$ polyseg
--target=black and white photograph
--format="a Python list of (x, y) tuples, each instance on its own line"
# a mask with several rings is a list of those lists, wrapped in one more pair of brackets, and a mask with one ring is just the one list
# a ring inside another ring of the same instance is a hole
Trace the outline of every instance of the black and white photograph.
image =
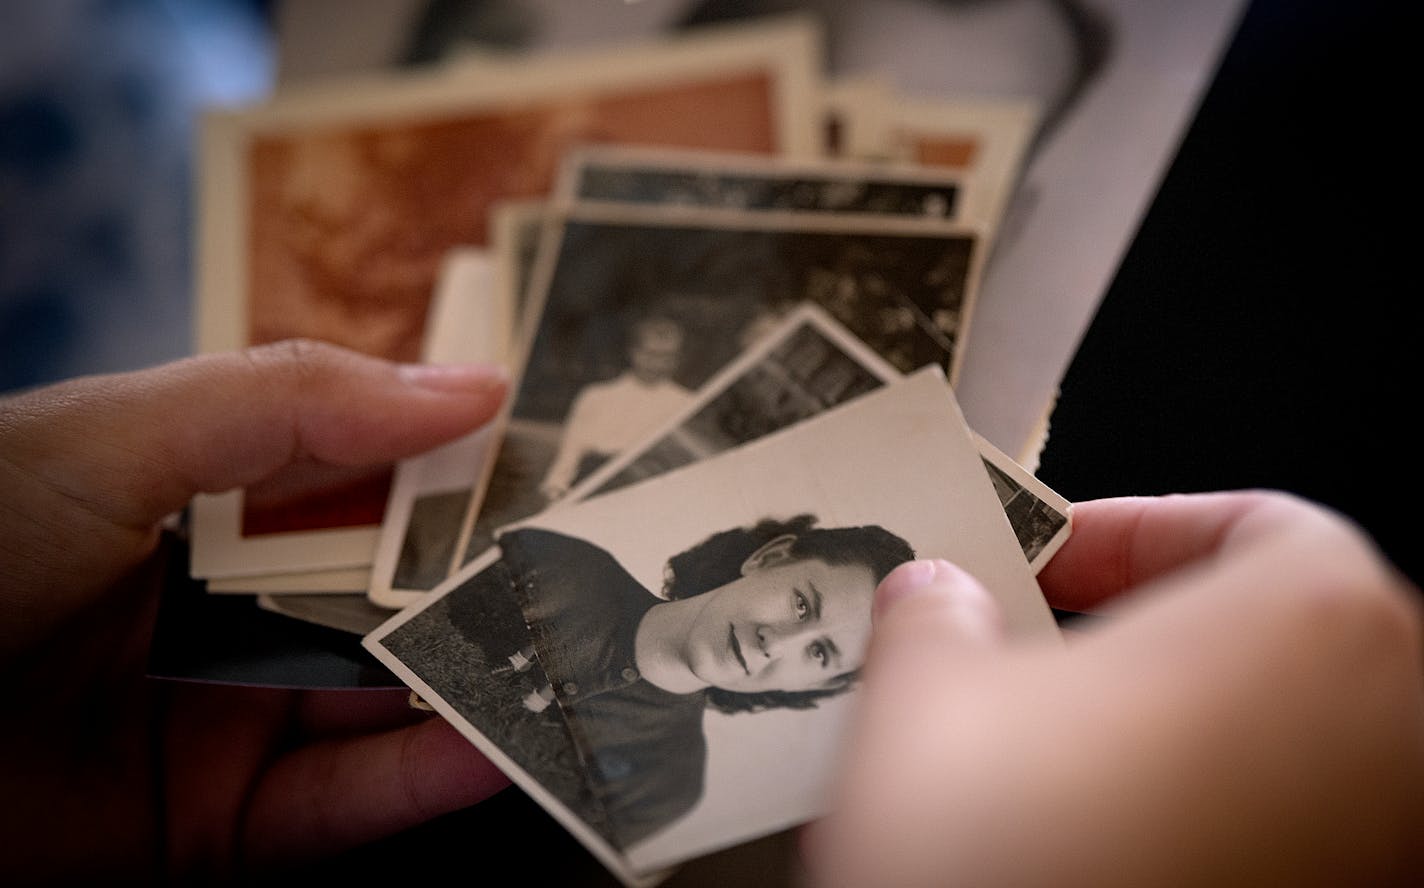
[(778, 328), (702, 388), (695, 402), (670, 420), (671, 429), (653, 435), (648, 442), (609, 461), (570, 494), (571, 501), (601, 495), (741, 445), (857, 397), (900, 375), (853, 338), (816, 306), (808, 302), (790, 314)]
[[(562, 169), (554, 200), (505, 200), (490, 208), (490, 238), (498, 305), (509, 307), (514, 339), (529, 298), (529, 285), (541, 237), (552, 219), (551, 205), (593, 201), (654, 204), (666, 210), (682, 207), (797, 211), (827, 213), (886, 213), (907, 218), (959, 219), (975, 189), (964, 186), (962, 173), (931, 168), (872, 165), (863, 161), (823, 161), (722, 152), (621, 145), (588, 145), (569, 153)], [(434, 460), (424, 457), (408, 461), (398, 470), (382, 531), (371, 579), (372, 598), (387, 606), (402, 606), (432, 588), (488, 542), (478, 536), (473, 547), (457, 548), (463, 522), (468, 533), (475, 533), (470, 509), (472, 480), (462, 475), (453, 479), (438, 469), (416, 468)], [(572, 474), (577, 479), (578, 439), (575, 435), (544, 485), (545, 495), (561, 496)], [(458, 324), (443, 324), (430, 330), (430, 337), (449, 337), (449, 328), (461, 329)], [(754, 199), (739, 199), (740, 189), (751, 189)], [(692, 179), (703, 184), (691, 192), (683, 187)]]
[(1001, 602), (1010, 634), (1058, 632), (1010, 528), (942, 371), (932, 366), (793, 426), (641, 484), (556, 509), (497, 531), (495, 546), (435, 590), (429, 602), (408, 608), (365, 639), (365, 646), (490, 756), (628, 884), (698, 855), (801, 823), (818, 813), (869, 633), (870, 598), (880, 576), (914, 557), (947, 557), (971, 569)]
[(498, 455), (486, 468), (460, 531), (461, 564), (473, 559), (490, 543), (489, 530), (535, 513), (561, 497), (604, 460), (639, 442), (692, 400), (692, 393), (805, 301), (816, 303), (902, 373), (938, 364), (952, 383), (962, 341), (967, 335), (979, 265), (979, 233), (972, 225), (886, 218), (870, 222), (809, 213), (794, 219), (770, 213), (718, 214), (702, 223), (684, 215), (669, 220), (659, 208), (563, 209), (556, 237), (546, 228), (531, 284), (529, 342), (516, 390), (506, 411)]
[[(486, 250), (463, 248), (447, 256), (427, 324), (424, 359), (436, 363), (495, 359), (511, 365), (518, 349), (517, 330), (523, 310), (527, 282), (547, 213), (544, 199), (498, 201), (490, 210), (490, 247)], [(479, 466), (493, 451), (493, 431), (475, 433), (451, 445), (401, 461), (397, 466), (365, 593), (374, 603), (388, 609), (398, 609), (418, 599), (451, 574), (459, 529), (468, 508)]]
[(838, 74), (823, 84), (821, 92), (821, 117), (826, 157), (865, 160), (883, 159), (888, 155), (886, 133), (892, 104), (896, 93), (891, 79), (882, 72), (861, 72), (854, 75)]
[[(429, 564), (430, 588), (447, 575), (454, 530), (435, 530), (443, 518), (450, 528), (457, 528), (468, 503), (470, 471), (490, 448), (492, 434), (481, 431), (397, 464), (369, 565), (207, 579), (208, 592), (260, 595), (273, 610), (289, 611), (276, 598), (299, 597), (309, 600), (293, 603), (289, 615), (316, 618), (312, 621), (347, 623), (347, 612), (363, 610), (359, 603), (339, 600), (357, 595), (388, 611), (410, 602), (389, 587), (390, 565), (399, 557), (406, 563)], [(448, 251), (441, 262), (423, 338), (423, 360), (439, 363), (466, 361), (509, 361), (514, 306), (497, 286), (489, 249), (463, 246)], [(393, 537), (386, 528), (397, 524), (414, 532)], [(326, 605), (313, 599), (322, 596), (333, 599)], [(331, 621), (319, 615), (330, 609)]]
[[(813, 303), (806, 302), (787, 316), (775, 330), (716, 375), (697, 392), (695, 399), (641, 444), (610, 459), (551, 507), (607, 493), (743, 444), (831, 408), (902, 376)], [(1037, 571), (1068, 536), (1070, 504), (977, 434), (976, 440), (997, 492), (1032, 567)], [(451, 493), (435, 490), (416, 498), (405, 535), (431, 538), (444, 530), (451, 540), (470, 492), (468, 488)], [(426, 580), (428, 591), (445, 578), (444, 563), (419, 555), (421, 548), (413, 545), (402, 552), (397, 581)], [(457, 476), (460, 466), (449, 466), (446, 475)]]
[[(492, 453), (496, 440), (493, 428), (483, 428), (397, 465), (364, 592), (373, 604), (390, 611), (412, 602), (412, 584), (427, 591), (448, 575), (455, 534), (469, 503), (471, 488), (470, 479), (477, 466)], [(471, 361), (508, 362), (513, 345), (513, 318), (517, 307), (497, 284), (498, 271), (490, 250), (466, 247), (447, 252), (433, 296), (423, 344), (425, 361), (436, 363)]]
[(965, 187), (960, 173), (926, 167), (893, 166), (862, 161), (792, 161), (781, 157), (704, 151), (599, 146), (577, 150), (567, 157), (557, 196), (561, 202), (606, 202), (746, 210), (912, 216), (940, 219), (962, 218)]
[(490, 215), (490, 253), (494, 263), (494, 286), (499, 290), (498, 299), (501, 304), (509, 306), (509, 330), (512, 354), (520, 344), (517, 340), (526, 312), (530, 280), (537, 257), (541, 235), (550, 217), (550, 202), (544, 199), (502, 201), (492, 207)]
[[(598, 496), (747, 443), (832, 408), (901, 377), (895, 369), (864, 346), (815, 304), (806, 303), (789, 315), (779, 328), (701, 388), (694, 403), (641, 445), (610, 460), (560, 502), (568, 503)], [(1072, 505), (976, 433), (975, 440), (1005, 512), (1031, 566), (1037, 571), (1068, 537)]]
[(1039, 481), (982, 437), (976, 435), (984, 455), (984, 463), (1002, 505), (1026, 558), (1037, 569), (1047, 563), (1067, 539), (1071, 522), (1071, 504)]

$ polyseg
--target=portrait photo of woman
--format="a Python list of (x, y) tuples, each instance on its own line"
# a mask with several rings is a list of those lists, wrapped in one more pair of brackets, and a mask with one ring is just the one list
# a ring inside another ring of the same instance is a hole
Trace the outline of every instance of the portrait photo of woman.
[(784, 708), (805, 709), (848, 689), (855, 680), (869, 635), (871, 598), (877, 583), (897, 565), (915, 557), (908, 542), (877, 526), (819, 528), (810, 514), (786, 520), (765, 519), (752, 526), (728, 529), (669, 559), (662, 594), (647, 589), (606, 551), (581, 539), (529, 527), (501, 536), (500, 545), (516, 585), (536, 658), (548, 683), (541, 691), (557, 699), (593, 788), (621, 845), (638, 843), (692, 808), (702, 794), (706, 752), (703, 723), (708, 706), (727, 714)]
[(814, 515), (802, 514), (723, 530), (666, 560), (662, 589), (649, 589), (606, 550), (585, 539), (535, 527), (521, 527), (499, 536), (500, 557), (464, 586), (384, 641), (392, 650), (419, 658), (402, 640), (427, 635), (435, 622), (445, 622), (459, 634), (477, 707), (505, 722), (491, 727), (514, 741), (529, 768), (538, 770), (614, 844), (623, 849), (647, 839), (692, 809), (704, 792), (708, 746), (703, 724), (710, 710), (723, 716), (783, 709), (806, 710), (853, 687), (868, 639), (872, 593), (882, 577), (915, 554), (907, 541), (879, 526), (820, 528)]
[[(404, 611), (365, 640), (373, 651), (627, 883), (690, 858), (789, 827), (819, 814), (870, 636), (873, 590), (895, 566), (918, 557), (953, 557), (969, 563), (1003, 601), (1010, 631), (1054, 631), (1054, 623), (942, 374), (932, 368), (752, 443), (582, 502), (566, 504), (500, 530), (491, 549), (433, 592), (431, 603)], [(884, 459), (885, 442), (910, 433), (925, 442), (924, 457)]]

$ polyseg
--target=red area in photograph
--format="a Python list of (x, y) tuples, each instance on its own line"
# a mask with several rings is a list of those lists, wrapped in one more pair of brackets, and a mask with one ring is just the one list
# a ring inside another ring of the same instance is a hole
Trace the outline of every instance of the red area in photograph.
[(382, 521), (393, 475), (393, 469), (385, 468), (365, 477), (299, 496), (271, 498), (249, 495), (244, 498), (241, 534), (248, 537), (270, 534), (379, 525)]

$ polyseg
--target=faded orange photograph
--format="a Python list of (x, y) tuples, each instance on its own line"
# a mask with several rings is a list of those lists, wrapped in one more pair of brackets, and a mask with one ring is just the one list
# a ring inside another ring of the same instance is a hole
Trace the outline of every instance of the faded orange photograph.
[(974, 166), (978, 153), (978, 141), (970, 136), (959, 137), (945, 136), (929, 136), (907, 133), (905, 137), (911, 142), (914, 162), (925, 165), (962, 170), (969, 170)]
[[(774, 76), (753, 70), (704, 81), (602, 95), (588, 93), (562, 96), (520, 107), (389, 123), (350, 124), (253, 137), (248, 150), (248, 316), (250, 345), (297, 337), (320, 339), (393, 360), (418, 361), (427, 312), (441, 260), (450, 247), (485, 245), (488, 235), (488, 212), (494, 201), (547, 195), (565, 151), (579, 143), (621, 143), (764, 153), (780, 152)], [(243, 536), (378, 524), (384, 515), (390, 472), (337, 479), (325, 472), (316, 490), (249, 490), (244, 500)]]

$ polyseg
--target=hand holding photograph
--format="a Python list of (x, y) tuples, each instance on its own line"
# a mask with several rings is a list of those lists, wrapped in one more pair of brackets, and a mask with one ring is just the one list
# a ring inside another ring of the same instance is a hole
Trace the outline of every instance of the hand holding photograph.
[[(485, 465), (461, 527), (453, 570), (477, 557), (490, 543), (490, 531), (541, 511), (595, 466), (653, 431), (710, 378), (803, 302), (814, 301), (903, 373), (938, 363), (952, 385), (963, 341), (968, 336), (981, 257), (982, 228), (949, 221), (883, 215), (725, 210), (701, 207), (674, 214), (659, 206), (575, 204), (558, 211), (544, 230), (530, 284), (519, 382), (501, 414), (499, 452)], [(570, 432), (582, 443), (576, 464), (560, 463)], [(617, 412), (580, 410), (590, 397), (622, 405)]]
[[(796, 16), (546, 58), (510, 59), (422, 71), (390, 72), (290, 88), (255, 106), (211, 111), (202, 120), (198, 232), (197, 350), (208, 353), (301, 336), (323, 340), (394, 360), (417, 360), (438, 270), (450, 248), (487, 245), (490, 206), (497, 200), (543, 196), (551, 188), (564, 151), (580, 142), (627, 142), (767, 153), (814, 154), (820, 145), (812, 98), (820, 77), (819, 32), (812, 20)], [(297, 487), (199, 496), (192, 509), (194, 577), (213, 578), (370, 566), (392, 479), (387, 469), (350, 477), (326, 472)]]
[[(973, 231), (985, 243), (992, 231), (975, 207), (988, 191), (979, 179), (966, 188), (964, 172), (854, 160), (824, 160), (709, 150), (604, 144), (572, 148), (563, 161), (555, 191), (547, 201), (501, 201), (491, 209), (490, 230), (501, 304), (517, 306), (514, 315), (530, 325), (529, 302), (548, 305), (548, 294), (530, 292), (543, 235), (559, 238), (565, 209), (576, 207), (616, 219), (620, 207), (646, 218), (700, 224), (709, 221), (708, 211), (724, 211), (723, 222), (751, 212), (787, 224), (798, 218), (836, 218), (874, 233), (888, 220), (946, 223), (973, 217), (980, 223)], [(474, 545), (460, 544), (461, 557), (438, 565), (431, 560), (432, 547), (408, 545), (420, 531), (427, 539), (444, 515), (439, 497), (456, 486), (472, 486), (477, 473), (425, 485), (411, 479), (429, 472), (403, 470), (428, 458), (416, 457), (401, 465), (391, 499), (398, 503), (416, 502), (421, 514), (397, 508), (388, 509), (371, 575), (370, 595), (378, 605), (400, 607), (410, 603), (487, 546), (487, 534), (475, 532), (475, 502), (451, 527), (434, 533), (439, 539), (474, 538)], [(606, 458), (641, 436), (633, 423), (614, 420), (603, 434), (584, 421), (566, 431), (560, 457), (539, 481), (541, 499), (532, 499), (535, 484), (502, 477), (497, 480), (503, 489), (524, 488), (536, 507), (561, 496), (583, 473), (578, 464), (596, 454)], [(597, 355), (597, 342), (578, 347), (566, 375), (582, 374), (579, 364), (602, 363), (599, 374), (610, 378), (628, 368)], [(966, 336), (970, 297), (967, 293), (961, 306), (938, 317), (944, 332), (962, 343)], [(775, 311), (764, 311), (754, 327), (739, 337), (727, 326), (699, 338), (753, 340), (777, 320)], [(695, 244), (672, 245), (692, 269), (720, 262), (712, 255), (694, 253)], [(682, 387), (695, 386), (700, 376), (691, 361), (672, 368)], [(652, 281), (653, 291), (690, 290), (689, 283), (665, 273), (663, 281)], [(777, 266), (770, 261), (745, 268), (738, 277), (743, 285)], [(842, 255), (837, 268), (825, 267), (818, 273), (822, 282), (845, 272), (855, 258)], [(902, 323), (905, 305), (891, 304), (899, 294), (886, 292), (882, 309), (895, 315), (893, 323)], [(664, 361), (679, 359), (686, 350), (663, 338)], [(642, 263), (642, 252), (623, 257), (611, 251), (607, 263)], [(672, 405), (685, 400), (663, 385), (672, 394), (662, 399)], [(625, 276), (633, 281), (649, 272), (629, 270)], [(854, 281), (842, 280), (843, 289), (856, 289)], [(563, 338), (571, 338), (570, 324), (565, 320)], [(846, 316), (852, 310), (842, 303), (836, 309)], [(605, 399), (617, 392), (604, 387)], [(580, 409), (585, 417), (598, 411)]]
[(635, 484), (498, 529), (495, 545), (437, 589), (365, 638), (366, 647), (516, 781), (627, 885), (652, 884), (681, 862), (796, 825), (825, 812), (826, 790), (869, 632), (871, 592), (891, 567), (916, 557), (948, 557), (974, 573), (999, 600), (1012, 639), (1057, 639), (1055, 624), (940, 368), (929, 367), (755, 441)]

